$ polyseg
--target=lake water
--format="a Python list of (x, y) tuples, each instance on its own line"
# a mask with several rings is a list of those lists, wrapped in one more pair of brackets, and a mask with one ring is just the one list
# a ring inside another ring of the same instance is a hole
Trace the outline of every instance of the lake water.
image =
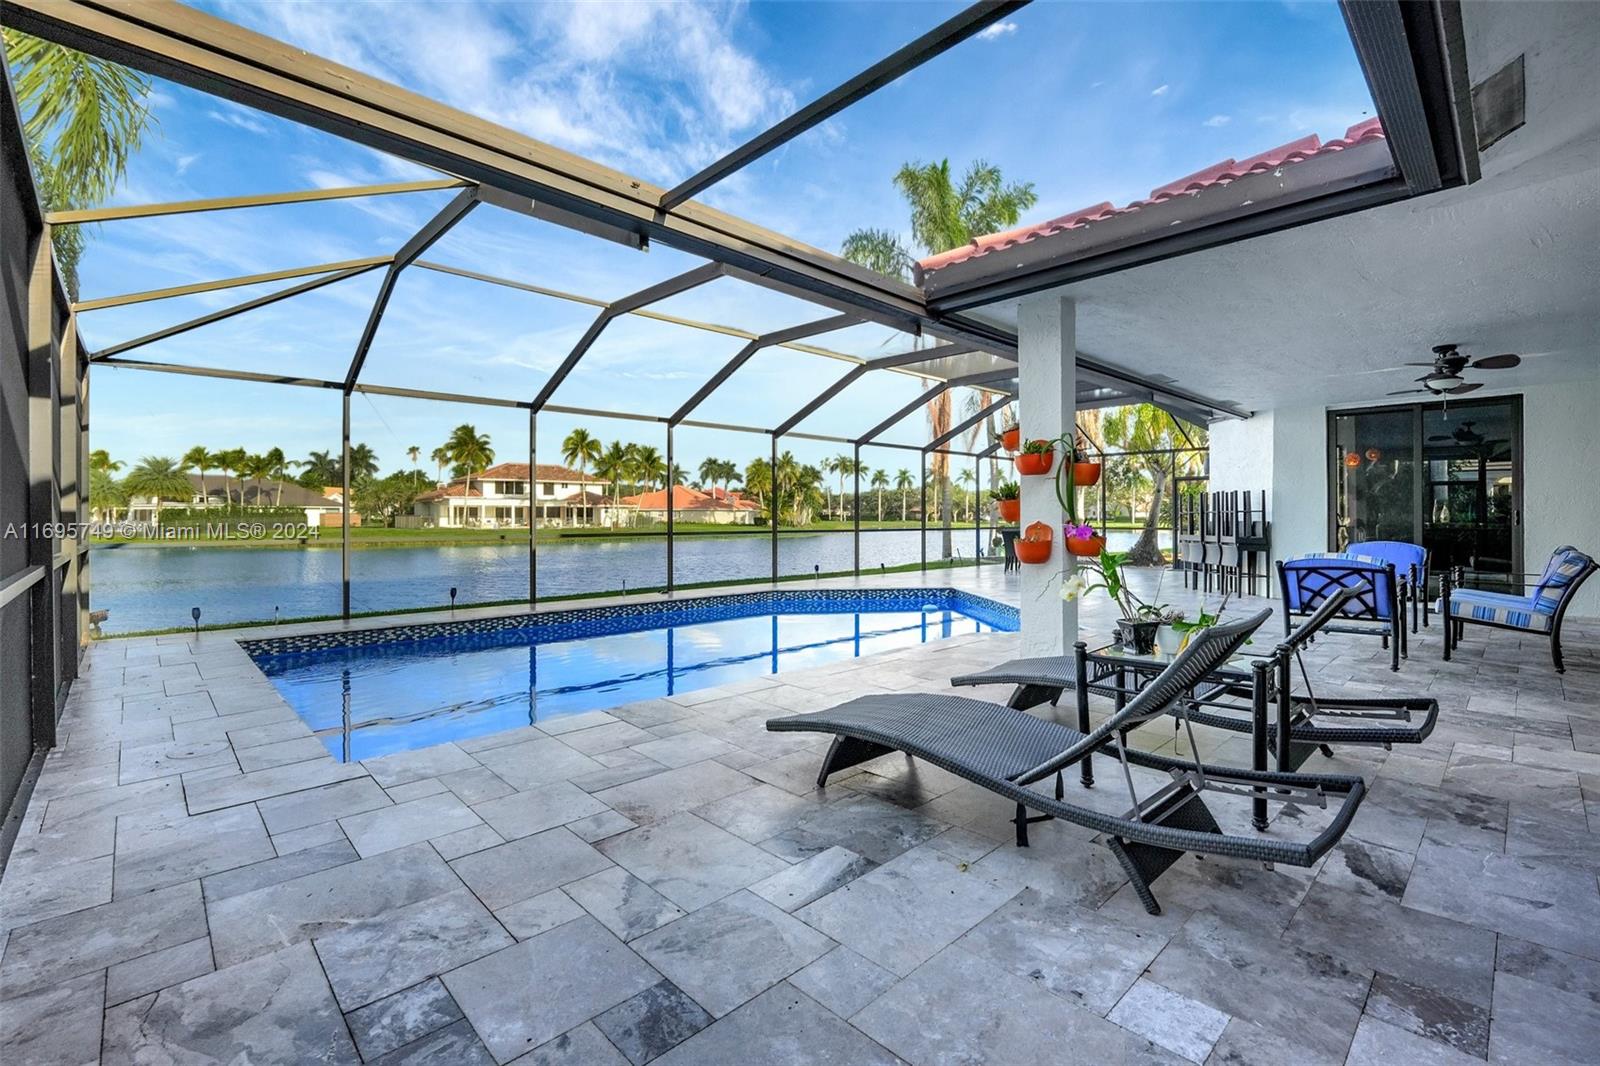
[[(92, 609), (111, 612), (102, 632), (111, 634), (190, 625), (190, 608), (201, 607), (203, 624), (239, 623), (338, 614), (341, 607), (341, 553), (336, 549), (278, 549), (106, 546), (94, 549), (90, 568)], [(508, 532), (506, 545), (364, 549), (351, 551), (351, 610), (363, 612), (450, 605), (449, 588), (456, 587), (458, 604), (525, 599), (528, 587), (526, 535)], [(538, 591), (544, 597), (664, 586), (666, 544), (663, 536), (609, 540), (574, 539), (538, 544)], [(770, 541), (765, 534), (725, 536), (679, 536), (675, 546), (675, 579), (678, 584), (765, 579), (770, 573)], [(850, 531), (780, 534), (779, 571), (786, 575), (849, 570), (853, 564)], [(918, 530), (862, 531), (861, 564), (864, 571), (920, 561)], [(961, 558), (972, 559), (976, 547), (973, 529), (958, 527), (952, 534), (952, 551)], [(941, 533), (932, 530), (927, 536), (929, 561), (940, 559)], [(1111, 547), (1119, 549), (1132, 545), (1134, 533), (1112, 532)]]

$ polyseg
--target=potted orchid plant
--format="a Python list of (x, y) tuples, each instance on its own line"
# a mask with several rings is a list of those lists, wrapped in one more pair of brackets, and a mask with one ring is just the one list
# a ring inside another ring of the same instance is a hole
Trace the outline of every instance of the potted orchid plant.
[(1127, 553), (1102, 550), (1097, 557), (1083, 562), (1063, 583), (1061, 595), (1064, 600), (1074, 601), (1094, 591), (1104, 590), (1120, 611), (1116, 635), (1119, 646), (1139, 654), (1150, 654), (1157, 647), (1157, 632), (1164, 619), (1173, 613), (1167, 605), (1148, 602), (1137, 595), (1130, 586), (1123, 571)]

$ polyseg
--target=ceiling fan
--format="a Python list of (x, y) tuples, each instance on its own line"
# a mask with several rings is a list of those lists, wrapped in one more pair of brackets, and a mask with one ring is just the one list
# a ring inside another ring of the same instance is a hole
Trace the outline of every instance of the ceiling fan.
[(1393, 392), (1386, 395), (1430, 394), (1444, 396), (1465, 394), (1481, 388), (1483, 383), (1463, 381), (1462, 374), (1465, 370), (1490, 370), (1514, 368), (1520, 364), (1521, 356), (1508, 353), (1474, 359), (1459, 352), (1457, 344), (1441, 344), (1433, 347), (1434, 361), (1427, 363), (1408, 363), (1402, 365), (1430, 367), (1429, 372), (1416, 380), (1424, 387)]

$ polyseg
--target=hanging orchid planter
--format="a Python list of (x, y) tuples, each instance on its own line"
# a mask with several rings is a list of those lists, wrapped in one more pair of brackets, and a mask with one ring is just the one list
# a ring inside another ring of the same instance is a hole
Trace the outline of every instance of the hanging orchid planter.
[(1041, 564), (1049, 561), (1052, 548), (1052, 529), (1043, 522), (1034, 522), (1024, 529), (1022, 536), (1014, 543), (1019, 562), (1029, 564)]

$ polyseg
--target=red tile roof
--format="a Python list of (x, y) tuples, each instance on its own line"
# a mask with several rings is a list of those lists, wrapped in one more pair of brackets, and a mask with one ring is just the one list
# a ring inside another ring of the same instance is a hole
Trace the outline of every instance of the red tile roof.
[[(674, 486), (672, 504), (674, 511), (751, 510), (759, 509), (757, 504), (720, 489), (714, 489), (711, 494), (686, 486)], [(665, 490), (655, 490), (641, 494), (622, 497), (621, 503), (649, 511), (665, 510), (667, 506), (667, 496)]]
[(1152, 190), (1149, 197), (1118, 208), (1107, 202), (1069, 213), (1043, 223), (1033, 224), (977, 238), (966, 245), (919, 260), (918, 267), (925, 273), (1072, 229), (1079, 229), (1111, 217), (1129, 213), (1182, 196), (1191, 195), (1210, 187), (1228, 184), (1250, 174), (1262, 173), (1340, 151), (1358, 144), (1385, 139), (1380, 119), (1372, 118), (1348, 128), (1344, 137), (1322, 143), (1315, 134), (1287, 143), (1242, 161), (1227, 159), (1195, 173)]

